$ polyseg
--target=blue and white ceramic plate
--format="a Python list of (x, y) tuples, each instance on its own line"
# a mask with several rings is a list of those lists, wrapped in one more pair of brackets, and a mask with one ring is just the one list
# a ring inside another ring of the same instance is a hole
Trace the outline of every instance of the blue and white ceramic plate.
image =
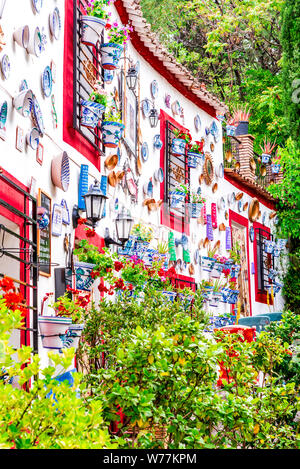
[(51, 68), (48, 66), (47, 65), (42, 75), (42, 86), (43, 92), (45, 97), (50, 97), (50, 96), (52, 92), (52, 75)]
[(218, 142), (219, 138), (219, 129), (215, 121), (213, 121), (210, 128), (210, 132), (213, 136), (216, 143)]
[(143, 115), (145, 118), (149, 116), (151, 108), (151, 102), (147, 99), (145, 99), (142, 104), (142, 109)]
[(1, 106), (0, 111), (0, 129), (3, 129), (5, 126), (7, 118), (8, 106), (7, 101), (4, 101)]
[(142, 144), (141, 151), (141, 155), (143, 160), (146, 161), (148, 160), (149, 154), (149, 150), (147, 142), (145, 142)]
[(252, 227), (251, 225), (249, 235), (250, 237), (250, 241), (253, 242), (254, 240), (254, 234), (255, 236), (253, 225)]
[(268, 213), (264, 212), (262, 218), (262, 224), (265, 225), (267, 221), (267, 214)]
[(49, 17), (49, 21), (50, 29), (51, 33), (56, 40), (58, 40), (60, 35), (61, 29), (61, 19), (59, 9), (56, 7), (53, 12)]
[(158, 95), (158, 90), (159, 92), (158, 85), (158, 84), (156, 80), (153, 80), (151, 84), (151, 93), (153, 98), (155, 99)]
[(241, 212), (242, 212), (243, 208), (242, 202), (241, 199), (238, 203), (238, 211)]
[(2, 57), (1, 64), (1, 68), (3, 75), (4, 78), (7, 79), (9, 78), (10, 72), (11, 67), (9, 58), (7, 54), (6, 54)]
[(40, 13), (41, 10), (43, 5), (43, 0), (32, 0), (33, 6), (36, 12), (39, 13)]
[(37, 100), (35, 96), (33, 98), (32, 109), (33, 117), (37, 127), (41, 135), (43, 135), (45, 131), (45, 129), (41, 109)]

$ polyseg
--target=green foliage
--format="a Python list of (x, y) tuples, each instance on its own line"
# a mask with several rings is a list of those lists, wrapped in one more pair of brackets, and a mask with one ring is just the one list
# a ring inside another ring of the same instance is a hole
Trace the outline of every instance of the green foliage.
[(283, 49), (282, 64), (282, 80), (284, 92), (283, 96), (284, 100), (285, 111), (288, 123), (290, 135), (295, 141), (297, 146), (300, 147), (300, 74), (299, 76), (300, 62), (300, 0), (285, 0), (282, 12), (282, 21), (281, 40)]
[[(72, 387), (65, 381), (61, 383), (52, 378), (58, 366), (65, 371), (71, 365), (74, 354), (74, 349), (65, 349), (62, 354), (49, 353), (52, 364), (41, 371), (39, 355), (32, 355), (32, 348), (24, 346), (17, 350), (17, 359), (11, 356), (16, 353), (7, 343), (8, 338), (15, 327), (22, 327), (21, 315), (20, 311), (8, 310), (4, 300), (0, 298), (0, 369), (6, 370), (0, 381), (0, 449), (92, 449), (109, 448), (113, 447), (108, 432), (103, 423), (101, 402), (96, 401), (88, 403), (76, 393), (84, 393), (84, 388), (80, 383), (81, 377), (79, 373), (74, 373), (74, 383)], [(11, 378), (17, 379), (19, 387), (14, 387), (9, 383)], [(31, 380), (31, 387), (27, 386)]]
[(276, 367), (276, 371), (280, 377), (282, 379), (286, 381), (294, 381), (299, 388), (300, 382), (300, 351), (299, 347), (300, 341), (300, 316), (289, 311), (286, 311), (283, 315), (281, 322), (271, 322), (268, 328), (268, 331), (271, 336), (280, 340), (291, 352), (286, 354), (283, 358), (281, 363)]
[(269, 186), (268, 190), (274, 197), (278, 199), (279, 212), (278, 215), (278, 228), (279, 234), (283, 237), (293, 237), (295, 240), (300, 239), (300, 152), (297, 148), (295, 143), (292, 139), (288, 139), (285, 149), (279, 149), (280, 162), (282, 166), (283, 176), (283, 181), (278, 184), (273, 184)]

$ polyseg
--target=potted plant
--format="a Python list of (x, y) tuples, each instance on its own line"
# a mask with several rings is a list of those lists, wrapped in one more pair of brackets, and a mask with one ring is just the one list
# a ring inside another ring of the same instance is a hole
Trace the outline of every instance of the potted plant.
[(276, 147), (276, 143), (272, 144), (271, 142), (264, 140), (264, 144), (260, 146), (260, 147), (262, 151), (261, 159), (263, 164), (268, 164), (271, 158), (272, 152)]
[(169, 193), (170, 197), (171, 208), (177, 208), (185, 201), (187, 194), (188, 196), (189, 189), (187, 185), (183, 184), (179, 184)]
[(276, 155), (272, 158), (271, 167), (271, 169), (273, 174), (278, 174), (280, 171), (281, 166), (280, 161), (280, 156), (278, 154), (274, 154)]
[(191, 142), (192, 138), (189, 132), (187, 131), (182, 131), (178, 129), (174, 129), (173, 132), (175, 136), (172, 140), (172, 153), (179, 156), (184, 155), (188, 144)]
[(229, 119), (227, 124), (226, 127), (226, 132), (227, 136), (235, 136), (236, 129), (236, 125), (234, 119), (232, 118), (230, 119)]
[(224, 287), (225, 286), (220, 280), (216, 280), (213, 285), (212, 292), (211, 290), (211, 295), (209, 301), (209, 305), (212, 307), (218, 307), (220, 300), (221, 302), (222, 296), (222, 290)]
[(204, 143), (204, 138), (201, 142), (197, 141), (188, 144), (188, 153), (187, 151), (188, 159), (188, 166), (191, 168), (196, 168), (199, 163), (200, 165), (200, 162), (204, 163), (204, 155), (203, 151)]
[(240, 270), (240, 264), (241, 260), (240, 251), (240, 245), (237, 241), (235, 242), (234, 242), (230, 251), (230, 259), (231, 263), (230, 268), (232, 273), (238, 273)]
[(208, 302), (210, 301), (213, 289), (213, 282), (211, 281), (202, 281), (200, 285), (200, 290), (202, 294), (204, 301)]
[(86, 10), (87, 15), (81, 15), (81, 22), (82, 34), (81, 39), (82, 43), (87, 45), (96, 46), (97, 43), (107, 23), (108, 19), (110, 15), (106, 10), (107, 5), (111, 4), (111, 0), (93, 0), (87, 5), (89, 5)]
[(192, 218), (199, 218), (201, 211), (201, 209), (206, 200), (206, 199), (202, 197), (200, 193), (193, 191), (190, 194), (190, 201), (188, 204), (189, 216)]
[(113, 148), (117, 147), (122, 136), (123, 131), (125, 127), (122, 121), (121, 114), (117, 111), (115, 106), (112, 105), (109, 110), (105, 113), (104, 118), (101, 125), (102, 135), (102, 142), (105, 147)]
[(216, 261), (215, 255), (217, 250), (217, 248), (212, 249), (214, 250), (209, 249), (208, 251), (208, 255), (206, 256), (202, 256), (201, 258), (201, 262), (202, 270), (204, 271), (211, 272), (213, 269), (214, 265)]
[(167, 242), (158, 242), (157, 247), (157, 254), (158, 262), (163, 262), (163, 267), (166, 267), (166, 269), (168, 265), (165, 263), (168, 263), (168, 250), (169, 250)]
[(250, 110), (246, 107), (244, 108), (240, 108), (235, 110), (234, 113), (234, 120), (237, 124), (235, 134), (236, 136), (243, 135), (247, 135), (248, 133), (249, 123), (249, 119), (251, 115)]
[(68, 348), (73, 347), (77, 349), (82, 332), (84, 328), (83, 320), (82, 319), (83, 313), (90, 301), (90, 293), (84, 293), (76, 289), (74, 290), (67, 287), (67, 291), (64, 296), (60, 297), (52, 306), (56, 313), (56, 318), (64, 319), (66, 318), (71, 319), (71, 322), (66, 333), (62, 338), (63, 348)]
[(103, 91), (94, 90), (90, 95), (88, 100), (81, 100), (81, 115), (80, 117), (81, 125), (87, 127), (92, 128), (96, 127), (102, 114), (105, 110), (107, 105), (108, 99), (107, 94)]
[(108, 36), (109, 42), (102, 43), (100, 47), (102, 68), (109, 70), (114, 70), (118, 68), (119, 61), (125, 45), (130, 39), (129, 33), (132, 31), (132, 27), (128, 26), (119, 26), (116, 22), (111, 25), (109, 24), (105, 25), (108, 32)]

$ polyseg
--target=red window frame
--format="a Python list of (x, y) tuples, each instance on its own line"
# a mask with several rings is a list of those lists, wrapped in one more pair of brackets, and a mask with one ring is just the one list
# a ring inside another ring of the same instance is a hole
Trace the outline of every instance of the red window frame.
[[(262, 293), (258, 288), (258, 279), (257, 275), (258, 269), (257, 248), (256, 229), (261, 229), (267, 232), (271, 235), (271, 230), (267, 227), (258, 222), (254, 222), (253, 225), (255, 236), (254, 235), (253, 248), (254, 259), (255, 271), (255, 301), (264, 304), (268, 304), (267, 293)], [(273, 302), (271, 296), (269, 296), (269, 304), (273, 306)]]
[(73, 126), (73, 108), (74, 78), (73, 74), (74, 62), (74, 52), (73, 41), (74, 23), (73, 0), (65, 0), (64, 49), (64, 55), (63, 78), (64, 83), (63, 90), (63, 140), (84, 156), (100, 171), (100, 163), (101, 161), (100, 156), (95, 149), (82, 134), (79, 133)]
[[(160, 199), (164, 201), (165, 187), (166, 182), (167, 184), (166, 171), (165, 151), (166, 141), (166, 125), (168, 121), (180, 130), (184, 131), (188, 130), (176, 121), (164, 111), (160, 109), (160, 137), (163, 144), (160, 153), (160, 166), (164, 173), (164, 181), (160, 185)], [(172, 215), (167, 204), (163, 203), (161, 211), (161, 224), (172, 229), (181, 233), (190, 234), (190, 227), (188, 219), (185, 217), (179, 218)]]
[[(24, 212), (24, 196), (5, 181), (0, 179), (0, 198), (5, 202), (21, 212)], [(8, 209), (0, 205), (0, 215), (19, 226), (19, 234), (23, 237), (29, 238), (29, 226), (26, 227), (26, 233), (24, 233), (24, 219), (16, 214), (13, 213)], [(24, 191), (29, 193), (29, 188), (16, 179), (16, 178), (2, 168), (0, 168), (4, 176), (19, 187)], [(25, 345), (30, 346), (30, 331), (26, 331), (20, 330), (20, 346)], [(30, 272), (28, 268), (25, 274), (20, 261), (20, 281), (26, 283), (30, 283)], [(20, 291), (26, 298), (30, 298), (30, 288), (21, 284), (19, 285)], [(29, 211), (29, 202), (27, 198), (25, 210), (25, 215), (30, 216)], [(30, 310), (27, 308), (26, 317), (26, 324), (29, 324), (30, 318)], [(20, 258), (25, 260), (25, 256), (20, 250)], [(20, 248), (22, 242), (20, 239)]]
[[(246, 240), (247, 258), (248, 278), (249, 298), (250, 316), (252, 316), (252, 312), (251, 291), (251, 284), (250, 267), (249, 246), (249, 223), (248, 219), (229, 209), (229, 225), (232, 230), (232, 222), (234, 222), (246, 228)], [(232, 310), (234, 309), (232, 306)]]

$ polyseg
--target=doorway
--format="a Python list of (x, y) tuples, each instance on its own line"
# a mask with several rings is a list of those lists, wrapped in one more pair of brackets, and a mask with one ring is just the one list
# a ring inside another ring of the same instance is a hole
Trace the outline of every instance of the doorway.
[(250, 289), (249, 275), (248, 264), (249, 266), (248, 257), (248, 231), (247, 226), (239, 224), (237, 221), (231, 220), (232, 240), (232, 245), (238, 242), (240, 254), (240, 262), (241, 268), (239, 273), (237, 277), (237, 288), (239, 291), (239, 295), (238, 300), (240, 303), (241, 308), (240, 311), (241, 317), (251, 316)]

